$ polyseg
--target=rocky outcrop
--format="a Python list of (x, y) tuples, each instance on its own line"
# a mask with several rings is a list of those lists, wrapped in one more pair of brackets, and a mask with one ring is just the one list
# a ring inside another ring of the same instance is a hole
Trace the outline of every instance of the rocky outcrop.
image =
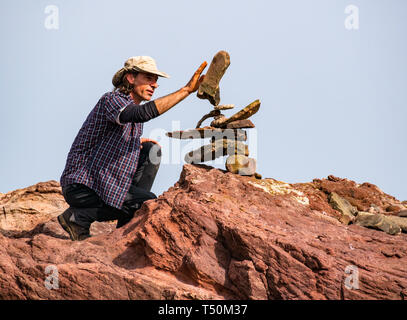
[(28, 188), (20, 189), (4, 194), (0, 195), (0, 229), (10, 231), (25, 231), (33, 229), (37, 225), (42, 222), (58, 215), (68, 207), (62, 196), (61, 189), (59, 183), (55, 181), (39, 183)]
[[(368, 205), (374, 198), (380, 210), (401, 202), (383, 193), (373, 185), (360, 185), (344, 179), (323, 179), (301, 184), (290, 184), (270, 178), (260, 180), (201, 165), (184, 165), (179, 181), (156, 199), (148, 201), (139, 209), (131, 222), (122, 228), (114, 230), (108, 222), (106, 231), (81, 242), (71, 242), (51, 215), (33, 229), (16, 234), (3, 233), (0, 238), (0, 299), (404, 299), (407, 295), (407, 236), (404, 232), (394, 235), (353, 224), (347, 225), (337, 221), (342, 215), (331, 207), (328, 201), (329, 194), (334, 191), (352, 204)], [(49, 289), (46, 285), (49, 269), (58, 271), (58, 287)], [(360, 197), (359, 188), (372, 199), (365, 201)], [(38, 199), (47, 206), (54, 200)]]
[(392, 196), (385, 193), (376, 186), (367, 182), (359, 184), (352, 180), (339, 178), (331, 175), (326, 179), (314, 179), (313, 184), (314, 186), (326, 194), (334, 192), (348, 201), (360, 211), (369, 212), (373, 208), (377, 209), (377, 213), (390, 214), (396, 213), (406, 208), (403, 204)]
[[(381, 214), (375, 214), (364, 212), (358, 212), (357, 216), (355, 220), (355, 224), (366, 227), (374, 228), (385, 232), (389, 234), (394, 235), (401, 233), (401, 227), (397, 222), (390, 219), (391, 218)], [(400, 218), (402, 221), (406, 219)]]

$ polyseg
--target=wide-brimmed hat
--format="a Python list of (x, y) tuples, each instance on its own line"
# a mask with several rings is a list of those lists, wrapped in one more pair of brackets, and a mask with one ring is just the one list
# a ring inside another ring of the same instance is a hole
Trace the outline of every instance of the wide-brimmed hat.
[(135, 56), (137, 57), (132, 57), (126, 60), (124, 67), (117, 71), (113, 77), (112, 82), (115, 87), (119, 86), (123, 79), (124, 73), (131, 71), (144, 72), (148, 73), (155, 74), (162, 77), (169, 78), (170, 76), (166, 73), (158, 70), (154, 59), (148, 56)]

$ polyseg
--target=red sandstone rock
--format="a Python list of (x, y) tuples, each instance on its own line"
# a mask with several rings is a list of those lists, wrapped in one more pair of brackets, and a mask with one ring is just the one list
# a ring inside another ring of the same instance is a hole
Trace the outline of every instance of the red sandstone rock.
[[(348, 201), (360, 211), (369, 211), (369, 209), (372, 205), (376, 207), (380, 213), (387, 215), (392, 214), (397, 215), (398, 212), (402, 210), (403, 204), (394, 197), (385, 193), (376, 186), (367, 182), (360, 184), (357, 183), (348, 179), (342, 179), (331, 175), (326, 179), (314, 179), (312, 183), (305, 184), (299, 183), (292, 185), (306, 193), (308, 188), (312, 197), (318, 195), (313, 204), (312, 205), (316, 210), (323, 209), (330, 214), (333, 212), (326, 207), (325, 198), (332, 192), (334, 192)], [(318, 190), (315, 193), (314, 190)]]
[(59, 183), (53, 180), (46, 182), (41, 182), (27, 188), (20, 189), (4, 194), (0, 198), (0, 229), (11, 231), (27, 231), (32, 229), (38, 224), (58, 215), (65, 210), (68, 206), (63, 197)]
[[(202, 165), (185, 165), (179, 181), (159, 198), (145, 203), (131, 222), (123, 228), (100, 234), (81, 242), (70, 242), (53, 219), (18, 237), (11, 235), (0, 235), (0, 299), (402, 299), (407, 294), (407, 234), (392, 236), (383, 232), (354, 225), (344, 225), (316, 208), (324, 208), (324, 189), (331, 189), (342, 196), (357, 186), (343, 180), (292, 185), (284, 184), (274, 180), (240, 176)], [(50, 265), (57, 266), (59, 274), (59, 288), (50, 290), (45, 287), (45, 268)], [(345, 282), (349, 274), (345, 272), (349, 266), (358, 268), (360, 289), (348, 289)], [(378, 191), (367, 186), (368, 195), (374, 198)], [(304, 194), (309, 197), (314, 194), (314, 200), (304, 201)], [(381, 193), (381, 202), (388, 197)], [(336, 187), (326, 182), (342, 184)], [(364, 200), (357, 198), (362, 205)]]

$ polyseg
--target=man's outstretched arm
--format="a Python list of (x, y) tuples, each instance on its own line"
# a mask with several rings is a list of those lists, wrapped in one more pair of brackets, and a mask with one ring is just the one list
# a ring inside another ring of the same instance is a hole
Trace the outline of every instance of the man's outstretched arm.
[(191, 93), (197, 90), (205, 75), (200, 75), (208, 63), (203, 62), (186, 86), (175, 92), (168, 95), (146, 103), (142, 105), (135, 104), (131, 104), (121, 111), (116, 122), (122, 124), (132, 122), (137, 122), (142, 123), (150, 120), (164, 113), (184, 99)]
[(202, 71), (204, 70), (208, 63), (205, 61), (200, 66), (194, 74), (189, 82), (182, 88), (175, 92), (163, 97), (154, 100), (157, 110), (160, 115), (164, 113), (170, 109), (184, 99), (190, 94), (198, 90), (199, 86), (204, 79), (204, 75), (201, 76)]

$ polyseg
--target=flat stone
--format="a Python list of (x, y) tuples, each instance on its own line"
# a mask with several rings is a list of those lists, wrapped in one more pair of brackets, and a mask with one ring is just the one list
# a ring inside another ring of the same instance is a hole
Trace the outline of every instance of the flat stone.
[[(232, 129), (235, 128), (253, 128), (256, 126), (248, 119), (244, 119), (246, 120), (238, 120), (231, 122), (228, 123), (224, 126), (223, 127)], [(225, 116), (221, 117), (219, 116), (214, 118), (216, 119), (211, 122), (211, 126), (215, 127), (218, 123), (223, 122), (225, 122)]]
[(220, 139), (208, 144), (203, 146), (186, 154), (184, 158), (186, 163), (197, 163), (214, 160), (222, 156), (238, 154), (247, 155), (249, 154), (248, 148), (249, 147), (242, 142), (237, 140)]
[(224, 127), (229, 123), (234, 121), (247, 119), (253, 115), (259, 110), (260, 106), (260, 100), (256, 100), (241, 110), (230, 117), (225, 119), (214, 120), (211, 124), (211, 126), (220, 128)]
[(214, 57), (211, 63), (203, 81), (199, 86), (197, 96), (202, 99), (208, 99), (212, 105), (217, 106), (220, 101), (220, 94), (219, 83), (230, 63), (230, 58), (229, 54), (225, 51), (219, 51)]
[(230, 172), (241, 175), (246, 176), (250, 176), (255, 174), (256, 172), (256, 161), (254, 158), (250, 158), (243, 155), (230, 155), (226, 160), (226, 169)]
[(221, 114), (216, 116), (215, 115), (214, 120), (224, 119), (227, 117), (225, 115)]
[(246, 131), (239, 129), (234, 129), (220, 128), (210, 127), (206, 127), (179, 131), (167, 132), (166, 135), (171, 138), (182, 139), (193, 139), (212, 138), (215, 140), (227, 138), (226, 139), (232, 140), (247, 141), (247, 135)]
[(254, 128), (255, 126), (252, 122), (251, 120), (247, 119), (243, 120), (239, 120), (231, 122), (226, 125), (226, 128), (234, 129), (235, 128)]
[(357, 225), (377, 229), (385, 232), (391, 235), (395, 235), (401, 233), (401, 229), (399, 225), (390, 219), (389, 217), (382, 214), (374, 214), (362, 211), (358, 213), (354, 222)]
[(348, 224), (354, 220), (357, 213), (357, 208), (356, 208), (350, 204), (347, 200), (341, 197), (337, 194), (337, 193), (333, 192), (329, 194), (329, 203), (333, 209), (339, 211), (342, 215), (339, 220), (344, 224)]
[(218, 105), (213, 108), (216, 110), (225, 110), (232, 109), (236, 106), (233, 104), (228, 104), (224, 105)]

